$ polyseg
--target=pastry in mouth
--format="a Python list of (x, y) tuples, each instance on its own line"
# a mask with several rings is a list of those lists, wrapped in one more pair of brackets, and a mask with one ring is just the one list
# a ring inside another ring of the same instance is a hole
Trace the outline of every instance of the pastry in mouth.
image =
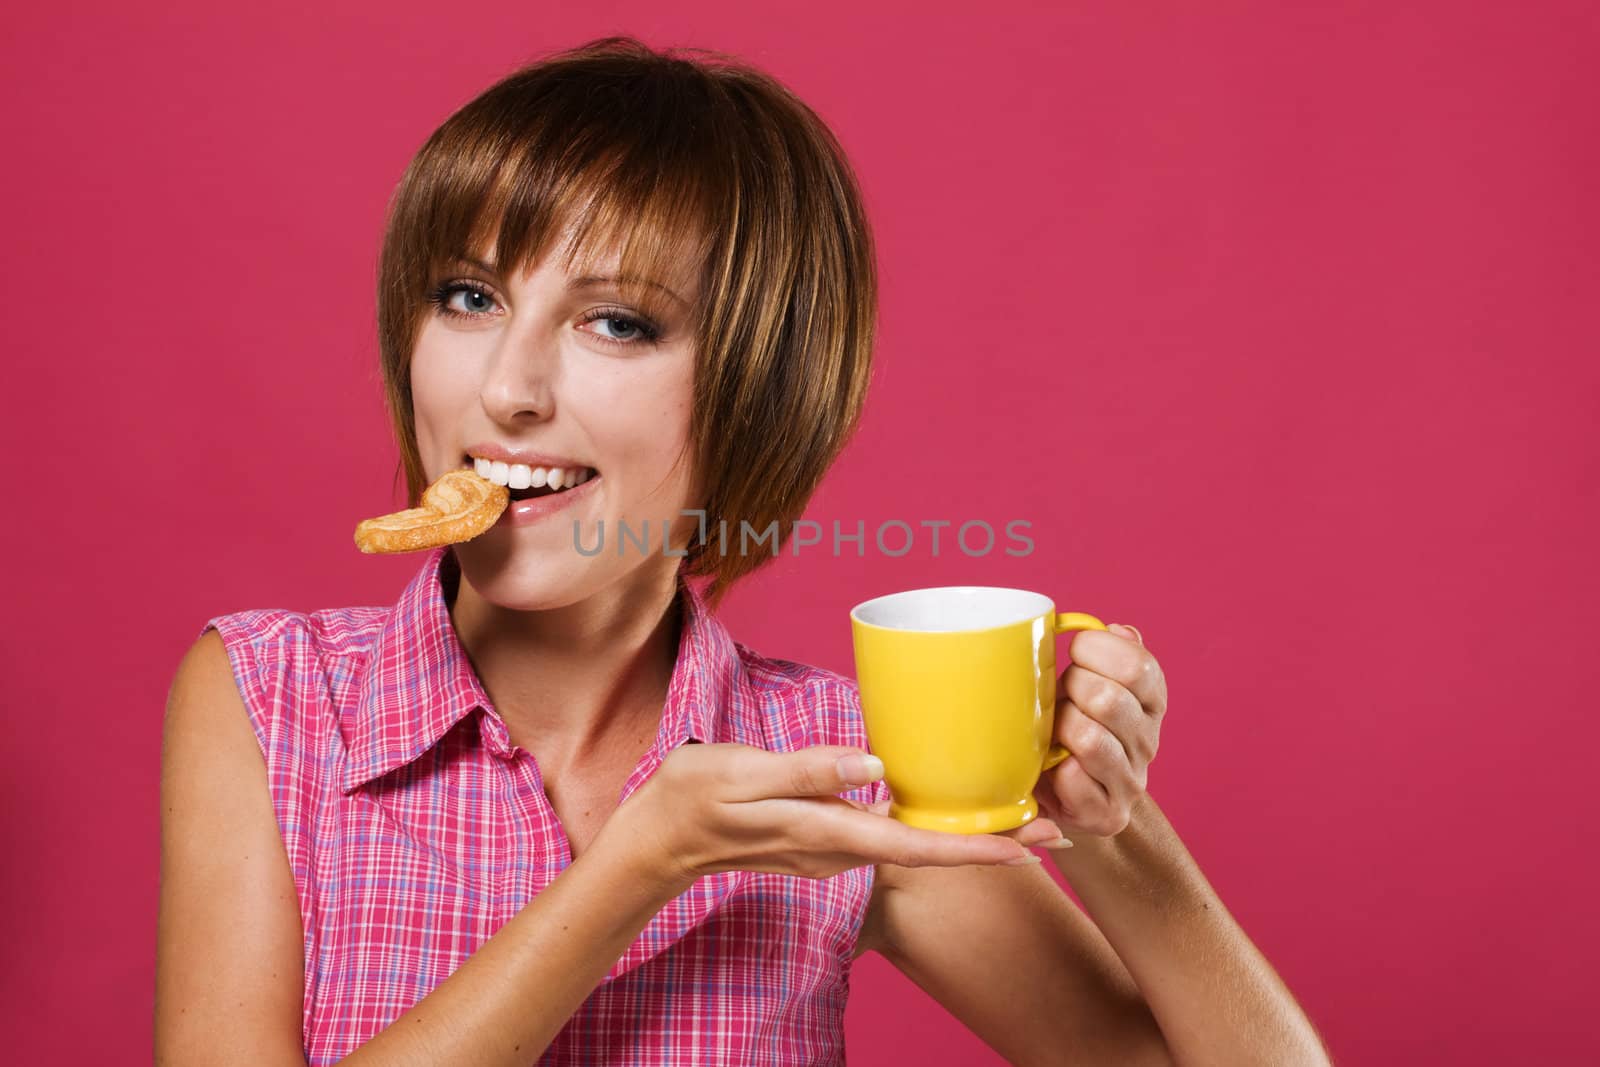
[(505, 510), (511, 498), (507, 487), (482, 477), (472, 468), (448, 471), (425, 490), (420, 507), (364, 520), (356, 527), (355, 542), (360, 552), (385, 554), (411, 552), (468, 541), (490, 529)]

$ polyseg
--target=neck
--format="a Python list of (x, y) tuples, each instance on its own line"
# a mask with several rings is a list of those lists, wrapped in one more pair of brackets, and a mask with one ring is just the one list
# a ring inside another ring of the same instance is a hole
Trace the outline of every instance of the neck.
[(513, 742), (534, 754), (543, 772), (558, 773), (565, 767), (621, 760), (630, 764), (656, 736), (676, 661), (682, 628), (675, 570), (661, 574), (641, 568), (635, 575), (575, 604), (532, 612), (507, 609), (486, 601), (457, 569), (457, 590), (449, 610), (460, 641)]

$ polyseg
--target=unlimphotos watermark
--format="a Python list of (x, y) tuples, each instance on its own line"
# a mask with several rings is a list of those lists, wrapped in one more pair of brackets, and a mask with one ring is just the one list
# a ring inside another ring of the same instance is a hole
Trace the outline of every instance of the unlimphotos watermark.
[[(804, 549), (830, 545), (833, 557), (843, 556), (842, 546), (853, 543), (858, 557), (865, 557), (868, 543), (866, 520), (857, 519), (854, 532), (845, 532), (839, 520), (833, 520), (832, 539), (825, 538), (823, 524), (812, 520), (798, 520), (790, 524), (790, 537), (781, 540), (778, 519), (759, 530), (744, 519), (731, 534), (728, 519), (719, 519), (713, 540), (704, 509), (684, 509), (679, 515), (698, 518), (698, 543), (712, 545), (720, 555), (746, 555), (766, 553), (776, 558), (780, 553), (780, 543), (787, 541), (795, 557)], [(917, 545), (917, 526), (929, 532), (932, 556), (940, 556), (940, 532), (955, 525), (953, 540), (963, 555), (985, 557), (996, 549), (996, 530), (990, 523), (976, 518), (957, 524), (947, 519), (916, 519), (916, 526), (906, 520), (892, 519), (879, 523), (870, 539), (880, 554), (896, 558), (910, 553)], [(630, 543), (642, 554), (650, 554), (652, 522), (645, 520), (637, 531), (624, 520), (617, 520), (612, 541), (617, 557), (625, 554)], [(573, 522), (573, 548), (581, 555), (594, 558), (606, 550), (606, 520), (597, 520), (591, 544), (586, 544), (578, 521)], [(1029, 520), (1013, 519), (1002, 524), (1007, 539), (1023, 547), (1004, 547), (1004, 554), (1020, 557), (1032, 554), (1034, 541), (1021, 531), (1031, 527)], [(659, 521), (661, 554), (676, 557), (688, 556), (688, 549), (670, 548), (671, 519)], [(809, 537), (802, 534), (802, 527), (811, 530)]]

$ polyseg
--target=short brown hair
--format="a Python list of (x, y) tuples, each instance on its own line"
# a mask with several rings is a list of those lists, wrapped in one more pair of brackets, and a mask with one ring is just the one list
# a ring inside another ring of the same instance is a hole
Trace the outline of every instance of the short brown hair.
[[(777, 522), (780, 545), (856, 427), (868, 383), (876, 321), (876, 272), (873, 244), (856, 178), (834, 135), (815, 113), (774, 78), (720, 53), (699, 49), (653, 50), (632, 37), (607, 37), (542, 59), (511, 73), (454, 113), (429, 137), (408, 167), (391, 201), (379, 270), (378, 323), (382, 377), (413, 507), (427, 485), (416, 443), (409, 366), (439, 273), (493, 239), (500, 273), (509, 275), (530, 267), (554, 242), (563, 220), (572, 219), (571, 262), (591, 249), (620, 246), (623, 277), (660, 278), (666, 263), (701, 263), (690, 442), (697, 482), (704, 489), (708, 538), (688, 545), (684, 574), (711, 576), (706, 595), (714, 605), (733, 582), (773, 557), (715, 550), (717, 523), (727, 521), (731, 546), (742, 521), (758, 534)], [(640, 287), (636, 296), (648, 315), (651, 290)]]

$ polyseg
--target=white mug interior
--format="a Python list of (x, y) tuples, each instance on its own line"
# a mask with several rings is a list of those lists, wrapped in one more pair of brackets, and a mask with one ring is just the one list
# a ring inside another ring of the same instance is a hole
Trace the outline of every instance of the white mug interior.
[(1043, 594), (1010, 588), (975, 586), (951, 586), (908, 590), (879, 597), (863, 602), (851, 610), (851, 617), (869, 625), (901, 631), (934, 632), (954, 632), (978, 630), (1013, 624), (1053, 611), (1053, 601)]

